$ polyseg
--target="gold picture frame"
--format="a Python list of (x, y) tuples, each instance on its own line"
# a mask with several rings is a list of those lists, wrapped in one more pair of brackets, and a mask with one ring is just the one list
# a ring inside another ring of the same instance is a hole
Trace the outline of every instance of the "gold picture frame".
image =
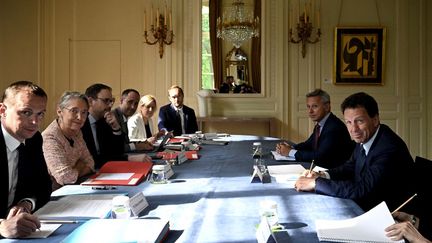
[(335, 27), (335, 34), (334, 59), (334, 84), (366, 84), (383, 85), (383, 72), (385, 56), (385, 49), (386, 29), (383, 27)]

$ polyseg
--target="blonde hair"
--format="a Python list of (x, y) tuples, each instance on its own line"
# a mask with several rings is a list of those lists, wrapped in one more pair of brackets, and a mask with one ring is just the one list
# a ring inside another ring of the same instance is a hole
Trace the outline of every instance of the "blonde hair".
[(139, 107), (146, 106), (147, 106), (152, 102), (154, 101), (156, 105), (156, 100), (154, 96), (150, 94), (142, 96), (139, 102)]

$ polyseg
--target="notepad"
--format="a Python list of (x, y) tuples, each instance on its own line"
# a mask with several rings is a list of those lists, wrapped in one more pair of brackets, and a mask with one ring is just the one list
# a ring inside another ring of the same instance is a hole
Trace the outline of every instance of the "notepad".
[(123, 242), (161, 242), (169, 231), (169, 223), (167, 220), (159, 219), (93, 219), (88, 221), (74, 231), (62, 241), (63, 243), (82, 242), (102, 242), (106, 243)]
[(282, 161), (296, 161), (296, 158), (295, 157), (287, 156), (282, 155), (275, 151), (271, 151), (273, 156), (275, 160)]
[(345, 242), (367, 242), (390, 243), (398, 242), (403, 243), (405, 241), (393, 241), (385, 235), (385, 228), (395, 223), (385, 202), (382, 202), (371, 210), (359, 216), (350, 219), (342, 220), (316, 220), (316, 224), (317, 234), (320, 241)]

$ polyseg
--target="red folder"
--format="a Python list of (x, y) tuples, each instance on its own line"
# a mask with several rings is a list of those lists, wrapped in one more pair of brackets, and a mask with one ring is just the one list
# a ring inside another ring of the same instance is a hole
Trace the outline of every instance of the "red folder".
[[(177, 151), (172, 151), (174, 152), (158, 152), (157, 154), (158, 156), (162, 156), (162, 159), (165, 160), (175, 159), (178, 155), (181, 152)], [(195, 160), (199, 159), (199, 155), (198, 155), (197, 151), (184, 151), (185, 155), (188, 160)]]
[[(102, 185), (111, 185), (132, 186), (136, 185), (142, 181), (148, 174), (151, 170), (152, 166), (152, 162), (143, 162), (121, 161), (111, 161), (104, 164), (96, 174), (92, 176), (86, 181), (80, 184), (83, 185), (95, 186)], [(127, 175), (119, 176), (119, 173), (131, 173), (130, 177)]]

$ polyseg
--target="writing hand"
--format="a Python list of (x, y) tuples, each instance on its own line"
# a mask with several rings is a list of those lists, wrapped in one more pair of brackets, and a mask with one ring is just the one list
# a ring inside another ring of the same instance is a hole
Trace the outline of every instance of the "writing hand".
[(12, 216), (13, 212), (9, 212), (7, 219), (3, 220), (0, 225), (0, 235), (7, 238), (11, 238), (24, 237), (29, 235), (37, 230), (41, 226), (39, 220), (36, 216), (26, 213), (21, 213), (13, 215)]

